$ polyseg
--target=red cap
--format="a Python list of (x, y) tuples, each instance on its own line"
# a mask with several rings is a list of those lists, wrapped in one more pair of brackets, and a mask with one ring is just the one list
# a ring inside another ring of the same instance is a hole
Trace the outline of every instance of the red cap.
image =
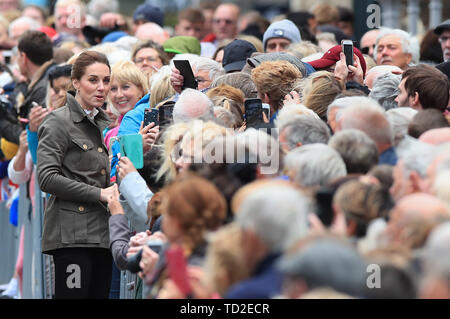
[(38, 31), (40, 31), (44, 33), (52, 40), (57, 34), (56, 30), (50, 27), (46, 26), (40, 26), (42, 27), (38, 28)]
[[(340, 54), (342, 51), (341, 45), (336, 45), (323, 54), (322, 58), (319, 59), (314, 61), (309, 62), (307, 63), (311, 65), (312, 66), (317, 70), (324, 69), (329, 67), (333, 65), (338, 61), (340, 60)], [(366, 63), (364, 58), (361, 52), (355, 47), (354, 48), (354, 52), (358, 57), (365, 76), (366, 72)]]

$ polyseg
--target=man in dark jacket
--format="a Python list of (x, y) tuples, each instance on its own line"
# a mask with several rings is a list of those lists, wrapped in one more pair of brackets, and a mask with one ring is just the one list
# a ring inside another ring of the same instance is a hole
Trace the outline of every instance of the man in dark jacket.
[(16, 100), (16, 104), (12, 110), (10, 110), (8, 116), (1, 116), (0, 121), (0, 136), (13, 143), (19, 144), (19, 137), (24, 127), (19, 122), (26, 122), (30, 111), (33, 106), (32, 103), (35, 102), (39, 105), (43, 105), (45, 101), (47, 82), (47, 74), (49, 69), (54, 65), (53, 59), (53, 49), (51, 39), (45, 34), (38, 31), (28, 31), (22, 35), (19, 41), (18, 48), (19, 52), (18, 59), (18, 64), (21, 72), (27, 79), (29, 83), (25, 94), (18, 93)]

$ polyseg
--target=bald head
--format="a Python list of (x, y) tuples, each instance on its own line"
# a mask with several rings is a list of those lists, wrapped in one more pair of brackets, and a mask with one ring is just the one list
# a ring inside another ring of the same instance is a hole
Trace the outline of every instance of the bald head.
[(431, 195), (423, 193), (416, 193), (406, 196), (399, 200), (392, 212), (390, 218), (386, 231), (388, 237), (392, 242), (409, 246), (411, 248), (416, 248), (424, 243), (429, 232), (432, 228), (442, 220), (450, 217), (448, 209), (445, 203), (437, 198)]
[(218, 41), (221, 41), (227, 38), (234, 39), (237, 34), (237, 22), (239, 17), (240, 11), (239, 7), (232, 3), (226, 3), (219, 5), (214, 13), (212, 27), (214, 35), (215, 34)]
[(380, 31), (378, 30), (370, 30), (364, 34), (360, 41), (360, 45), (361, 49), (368, 48), (368, 53), (372, 58), (373, 56), (376, 40)]
[(448, 142), (450, 142), (450, 127), (446, 128), (440, 128), (429, 130), (424, 133), (420, 136), (419, 140), (426, 143), (436, 145)]
[(153, 41), (157, 43), (162, 45), (170, 36), (167, 31), (163, 29), (158, 25), (157, 24), (152, 22), (148, 22), (141, 25), (137, 28), (135, 35), (135, 37), (142, 41), (152, 40)]
[(375, 82), (378, 78), (387, 73), (400, 74), (403, 72), (400, 68), (396, 66), (386, 65), (382, 65), (380, 66), (376, 66), (371, 69), (367, 72), (365, 80), (365, 84), (370, 88), (368, 89), (372, 89)]

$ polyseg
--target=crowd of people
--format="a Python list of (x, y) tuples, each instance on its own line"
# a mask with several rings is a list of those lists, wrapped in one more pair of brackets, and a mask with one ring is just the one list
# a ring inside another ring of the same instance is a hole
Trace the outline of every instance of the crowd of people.
[[(236, 4), (202, 0), (199, 7), (180, 10), (175, 27), (166, 26), (162, 9), (148, 3), (139, 5), (131, 18), (119, 13), (117, 0), (59, 0), (50, 7), (31, 2), (22, 8), (15, 1), (0, 1), (1, 94), (0, 99), (1, 175), (12, 187), (25, 184), (31, 189), (20, 194), (32, 198), (37, 186), (45, 195), (41, 253), (52, 256), (53, 268), (45, 270), (54, 278), (53, 298), (119, 298), (120, 270), (138, 274), (135, 298), (200, 298), (205, 299), (228, 298), (450, 298), (450, 19), (443, 22), (421, 39), (399, 29), (382, 28), (370, 30), (360, 39), (354, 39), (352, 10), (320, 2), (308, 12), (290, 12), (269, 21), (257, 11), (241, 12)], [(20, 298), (24, 253), (22, 228), (16, 270), (10, 282), (3, 286), (3, 297)], [(341, 40), (353, 40), (353, 53), (345, 55)], [(81, 277), (70, 284), (72, 272), (77, 270)]]

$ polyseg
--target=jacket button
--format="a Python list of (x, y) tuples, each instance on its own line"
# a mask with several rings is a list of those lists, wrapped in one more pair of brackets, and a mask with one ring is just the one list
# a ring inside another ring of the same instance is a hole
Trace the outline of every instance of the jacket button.
[(88, 148), (86, 144), (83, 144), (83, 147), (86, 151), (87, 149)]
[(106, 170), (104, 169), (102, 169), (101, 172), (102, 175), (105, 175), (106, 174)]
[(102, 147), (98, 147), (98, 152), (100, 153), (104, 152), (103, 151)]
[(81, 206), (78, 208), (80, 212), (83, 212), (84, 210), (84, 208), (85, 207)]

